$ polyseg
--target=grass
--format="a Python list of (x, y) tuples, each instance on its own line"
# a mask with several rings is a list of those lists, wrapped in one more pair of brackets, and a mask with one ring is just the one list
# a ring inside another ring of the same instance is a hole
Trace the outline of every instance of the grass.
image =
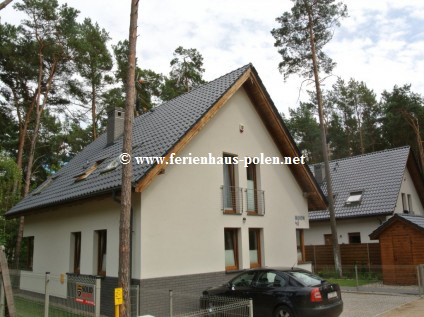
[[(15, 296), (15, 300), (16, 311), (18, 317), (44, 317), (44, 302), (36, 301)], [(64, 309), (50, 305), (49, 312), (49, 317), (79, 317), (85, 315), (73, 313)]]
[[(330, 278), (325, 280), (329, 281), (327, 282), (336, 283), (340, 285), (340, 286), (355, 287), (357, 286), (357, 283), (355, 279), (340, 279)], [(364, 279), (358, 279), (358, 285), (360, 286), (376, 282), (376, 280)]]

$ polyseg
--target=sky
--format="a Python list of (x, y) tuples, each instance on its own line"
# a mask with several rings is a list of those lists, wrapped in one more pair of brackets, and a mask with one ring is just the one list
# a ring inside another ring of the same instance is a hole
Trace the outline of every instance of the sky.
[[(288, 114), (288, 108), (296, 108), (300, 101), (308, 101), (307, 90), (313, 90), (312, 85), (301, 86), (303, 79), (295, 75), (285, 81), (278, 68), (281, 57), (274, 46), (275, 40), (269, 32), (280, 25), (274, 19), (291, 8), (292, 2), (288, 0), (263, 0), (259, 1), (245, 0), (159, 0), (140, 0), (137, 52), (139, 66), (165, 74), (169, 72), (174, 50), (179, 46), (186, 48), (196, 48), (204, 58), (205, 80), (212, 80), (248, 63), (252, 63), (258, 72), (265, 86), (279, 111)], [(411, 84), (414, 92), (424, 95), (424, 0), (404, 0), (400, 1), (386, 0), (345, 0), (349, 16), (341, 21), (341, 27), (334, 30), (333, 40), (325, 46), (325, 51), (337, 64), (332, 76), (323, 82), (324, 89), (329, 89), (337, 77), (347, 80), (351, 78), (365, 82), (379, 97), (384, 90), (390, 90), (396, 85)], [(79, 20), (89, 17), (108, 31), (111, 38), (110, 45), (128, 38), (130, 0), (122, 1), (100, 0), (58, 0), (80, 11)], [(23, 18), (10, 5), (0, 12), (1, 21), (17, 24)]]

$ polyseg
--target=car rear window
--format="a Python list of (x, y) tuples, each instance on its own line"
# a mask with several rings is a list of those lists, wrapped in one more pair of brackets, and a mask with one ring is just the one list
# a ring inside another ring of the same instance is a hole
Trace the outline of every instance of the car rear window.
[(321, 282), (324, 280), (319, 277), (313, 274), (308, 272), (292, 271), (290, 272), (285, 272), (289, 275), (293, 277), (298, 281), (305, 285), (306, 286), (313, 286), (321, 284)]

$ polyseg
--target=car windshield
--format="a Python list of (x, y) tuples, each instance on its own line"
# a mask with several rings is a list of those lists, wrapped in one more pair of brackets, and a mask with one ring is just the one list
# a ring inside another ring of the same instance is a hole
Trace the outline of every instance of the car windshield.
[(293, 277), (300, 282), (306, 286), (314, 286), (320, 284), (324, 280), (319, 277), (311, 273), (307, 272), (295, 271), (291, 271), (286, 273)]

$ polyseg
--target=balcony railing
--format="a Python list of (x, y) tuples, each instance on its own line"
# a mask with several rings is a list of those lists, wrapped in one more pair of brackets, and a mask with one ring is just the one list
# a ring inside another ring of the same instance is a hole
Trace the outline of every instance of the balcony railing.
[(246, 200), (247, 208), (246, 209), (248, 214), (263, 215), (264, 215), (265, 211), (265, 209), (264, 190), (246, 189), (245, 190), (246, 196)]
[(221, 186), (222, 200), (222, 209), (223, 213), (228, 214), (242, 214), (245, 209), (249, 215), (265, 215), (265, 207), (264, 190), (260, 190), (248, 189), (240, 187), (230, 186)]
[(224, 213), (233, 214), (241, 214), (243, 211), (243, 188), (239, 187), (231, 186), (221, 186), (222, 200), (222, 210)]

